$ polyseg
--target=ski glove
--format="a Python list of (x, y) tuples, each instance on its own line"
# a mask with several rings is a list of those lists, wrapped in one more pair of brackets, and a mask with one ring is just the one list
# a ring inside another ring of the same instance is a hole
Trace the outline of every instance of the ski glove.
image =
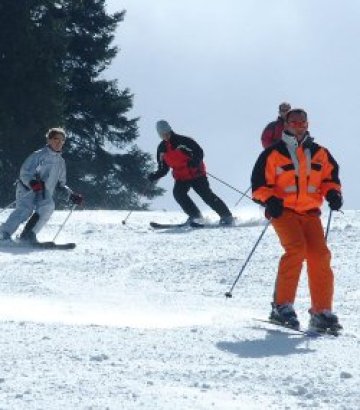
[(34, 192), (40, 192), (44, 191), (45, 187), (45, 183), (41, 180), (31, 180), (29, 184), (31, 188)]
[(326, 194), (326, 199), (328, 202), (330, 209), (334, 211), (339, 211), (343, 204), (343, 199), (341, 193), (338, 191), (333, 189), (333, 190), (328, 191), (327, 196)]
[(273, 196), (271, 196), (266, 202), (266, 206), (265, 215), (268, 219), (273, 218), (277, 218), (281, 216), (283, 212), (284, 208), (283, 204), (283, 200), (277, 197)]
[(83, 196), (81, 194), (73, 192), (73, 193), (70, 194), (69, 200), (74, 204), (78, 205), (82, 205), (82, 204), (84, 200)]
[(157, 173), (158, 172), (152, 172), (154, 173), (150, 173), (147, 178), (149, 178), (147, 179), (151, 182), (153, 182), (159, 179), (159, 177)]
[(190, 158), (188, 161), (187, 165), (190, 167), (196, 168), (199, 167), (200, 163), (199, 159), (194, 158)]

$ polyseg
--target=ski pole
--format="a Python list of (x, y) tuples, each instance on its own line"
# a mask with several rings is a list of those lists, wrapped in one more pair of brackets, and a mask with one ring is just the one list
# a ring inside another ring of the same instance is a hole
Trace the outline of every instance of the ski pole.
[(260, 242), (270, 224), (270, 219), (266, 224), (255, 244), (253, 247), (246, 260), (242, 266), (238, 275), (229, 291), (225, 293), (226, 298), (232, 298), (232, 292), (238, 281), (248, 263), (256, 248)]
[(327, 223), (325, 235), (325, 240), (327, 241), (328, 236), (330, 228), (331, 221), (332, 215), (332, 210), (330, 209), (328, 218)]
[[(253, 199), (245, 192), (245, 193), (239, 190), (231, 185), (220, 179), (208, 172), (207, 171), (207, 175), (211, 177), (221, 183), (230, 188), (246, 197), (251, 200)], [(250, 188), (247, 190), (248, 191)]]
[(125, 225), (126, 223), (126, 222), (132, 213), (133, 213), (134, 209), (133, 209), (129, 211), (126, 217), (122, 220), (122, 224)]
[(73, 204), (66, 218), (62, 224), (60, 226), (57, 232), (52, 241), (53, 242), (55, 242), (56, 239), (64, 227), (71, 215), (74, 209), (76, 208), (77, 204)]
[[(125, 225), (127, 220), (128, 220), (131, 215), (135, 210), (136, 209), (131, 209), (133, 210), (130, 210), (126, 216), (122, 221), (122, 224)], [(148, 189), (148, 187), (145, 188), (145, 189), (141, 191), (139, 195), (142, 196), (144, 196)]]
[(249, 191), (250, 191), (251, 187), (250, 185), (249, 188), (246, 190), (235, 204), (234, 207), (236, 207), (246, 195)]

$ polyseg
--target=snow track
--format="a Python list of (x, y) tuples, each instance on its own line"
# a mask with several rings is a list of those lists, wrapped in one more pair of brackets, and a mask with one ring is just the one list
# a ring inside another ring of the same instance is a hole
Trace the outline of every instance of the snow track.
[[(359, 391), (360, 377), (359, 341), (360, 311), (358, 299), (360, 211), (346, 211), (345, 215), (335, 214), (329, 238), (336, 278), (335, 308), (345, 329), (344, 337), (311, 339), (261, 326), (250, 318), (268, 316), (278, 258), (281, 251), (272, 228), (268, 230), (234, 290), (232, 300), (224, 297), (262, 229), (264, 222), (256, 209), (248, 213), (239, 209), (235, 211), (243, 228), (160, 232), (149, 228), (149, 221), (182, 222), (183, 215), (176, 213), (135, 212), (124, 227), (121, 223), (127, 212), (75, 212), (59, 241), (77, 241), (77, 249), (65, 253), (7, 250), (0, 253), (0, 409), (174, 409), (294, 409), (298, 408), (341, 409), (358, 409), (360, 405)], [(298, 293), (296, 308), (302, 325), (307, 323), (309, 302), (306, 277), (303, 273)], [(41, 241), (50, 239), (65, 216), (57, 211), (42, 234)], [(215, 215), (209, 214), (209, 218), (215, 221)]]

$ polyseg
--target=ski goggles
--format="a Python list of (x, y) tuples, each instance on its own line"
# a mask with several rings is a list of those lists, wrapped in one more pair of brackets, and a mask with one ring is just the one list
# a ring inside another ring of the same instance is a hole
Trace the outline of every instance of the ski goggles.
[(291, 126), (296, 128), (301, 127), (305, 127), (307, 125), (307, 121), (302, 120), (300, 121), (288, 121), (287, 123)]

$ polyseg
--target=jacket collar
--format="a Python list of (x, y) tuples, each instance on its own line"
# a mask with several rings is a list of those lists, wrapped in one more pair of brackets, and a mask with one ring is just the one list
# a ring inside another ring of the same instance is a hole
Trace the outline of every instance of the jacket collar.
[(62, 153), (62, 151), (56, 151), (52, 149), (50, 145), (46, 145), (46, 147), (49, 153), (53, 155), (61, 155)]
[(282, 135), (282, 139), (285, 143), (288, 146), (298, 148), (296, 147), (302, 146), (305, 148), (309, 148), (313, 141), (314, 140), (310, 135), (308, 131), (305, 134), (303, 138), (300, 142), (297, 139), (294, 135), (287, 131), (284, 131)]

